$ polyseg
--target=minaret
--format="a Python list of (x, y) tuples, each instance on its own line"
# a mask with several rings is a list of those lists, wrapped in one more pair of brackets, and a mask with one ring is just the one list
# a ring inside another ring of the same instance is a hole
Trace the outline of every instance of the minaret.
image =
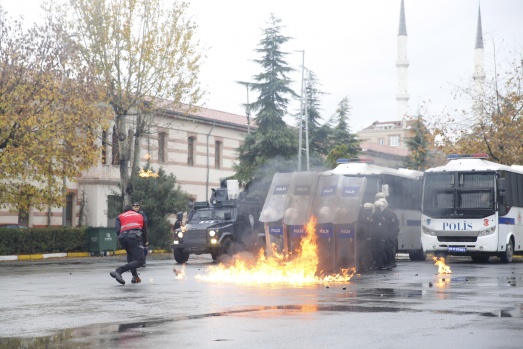
[(481, 112), (481, 106), (484, 93), (485, 76), (484, 69), (484, 50), (480, 6), (478, 6), (478, 16), (476, 36), (475, 42), (474, 59), (474, 72), (473, 77), (474, 81), (475, 97), (473, 108), (475, 114), (480, 116)]
[(404, 1), (401, 0), (400, 18), (398, 36), (398, 55), (396, 63), (398, 78), (398, 88), (396, 96), (396, 99), (398, 103), (398, 116), (402, 121), (402, 127), (406, 129), (406, 118), (409, 96), (407, 92), (407, 71), (409, 64), (407, 57), (407, 35), (404, 5)]

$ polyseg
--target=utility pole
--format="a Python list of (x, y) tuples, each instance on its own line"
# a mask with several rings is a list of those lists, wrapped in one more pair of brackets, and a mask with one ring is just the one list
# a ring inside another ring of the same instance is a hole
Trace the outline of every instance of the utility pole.
[(303, 83), (305, 87), (304, 90), (304, 98), (303, 96), (304, 102), (304, 109), (305, 127), (306, 147), (306, 153), (307, 171), (310, 171), (309, 149), (309, 140), (308, 123), (307, 102), (306, 80), (305, 78)]
[(248, 134), (250, 134), (250, 114), (249, 97), (249, 85), (248, 83), (246, 84), (247, 100), (246, 113), (248, 128)]
[(302, 171), (302, 142), (303, 124), (303, 120), (305, 108), (304, 99), (304, 88), (305, 90), (304, 81), (304, 58), (305, 52), (306, 51), (303, 50), (295, 52), (302, 52), (302, 71), (301, 94), (301, 103), (300, 114), (299, 135), (298, 158), (298, 171)]

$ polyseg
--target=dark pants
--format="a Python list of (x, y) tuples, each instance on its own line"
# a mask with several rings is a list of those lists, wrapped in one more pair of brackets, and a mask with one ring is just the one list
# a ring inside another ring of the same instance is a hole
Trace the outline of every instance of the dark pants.
[(395, 264), (396, 248), (396, 244), (394, 240), (394, 238), (388, 238), (386, 241), (385, 245), (386, 257), (386, 265), (388, 266), (392, 266)]
[(142, 243), (142, 238), (135, 233), (137, 232), (130, 232), (124, 232), (120, 233), (119, 238), (120, 245), (126, 250), (128, 263), (116, 269), (117, 272), (121, 274), (127, 271), (131, 271), (131, 274), (136, 277), (139, 276), (136, 269), (143, 266), (145, 260), (144, 251), (144, 247)]
[(386, 258), (385, 243), (386, 243), (385, 239), (378, 236), (376, 239), (373, 239), (373, 247), (374, 263), (376, 268), (378, 269), (382, 269), (385, 265), (387, 256)]

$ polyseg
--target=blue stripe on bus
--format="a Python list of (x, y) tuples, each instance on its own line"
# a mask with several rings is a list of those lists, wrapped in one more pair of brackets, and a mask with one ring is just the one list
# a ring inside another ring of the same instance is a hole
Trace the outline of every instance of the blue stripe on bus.
[(503, 217), (499, 217), (499, 224), (514, 225), (515, 223), (515, 219), (513, 218)]
[(406, 223), (407, 226), (421, 226), (421, 220), (407, 220)]

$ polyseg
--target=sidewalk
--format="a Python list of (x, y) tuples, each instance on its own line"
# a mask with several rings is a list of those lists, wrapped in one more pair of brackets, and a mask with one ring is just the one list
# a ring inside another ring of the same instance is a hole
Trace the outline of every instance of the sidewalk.
[[(5, 261), (13, 261), (32, 260), (36, 260), (56, 258), (75, 258), (88, 257), (92, 256), (92, 252), (73, 252), (69, 253), (47, 253), (41, 254), (19, 255), (14, 255), (0, 256), (0, 262)], [(123, 250), (118, 250), (114, 251), (108, 251), (106, 255), (125, 255), (127, 251)], [(168, 253), (164, 250), (150, 250), (148, 254), (157, 254)]]

